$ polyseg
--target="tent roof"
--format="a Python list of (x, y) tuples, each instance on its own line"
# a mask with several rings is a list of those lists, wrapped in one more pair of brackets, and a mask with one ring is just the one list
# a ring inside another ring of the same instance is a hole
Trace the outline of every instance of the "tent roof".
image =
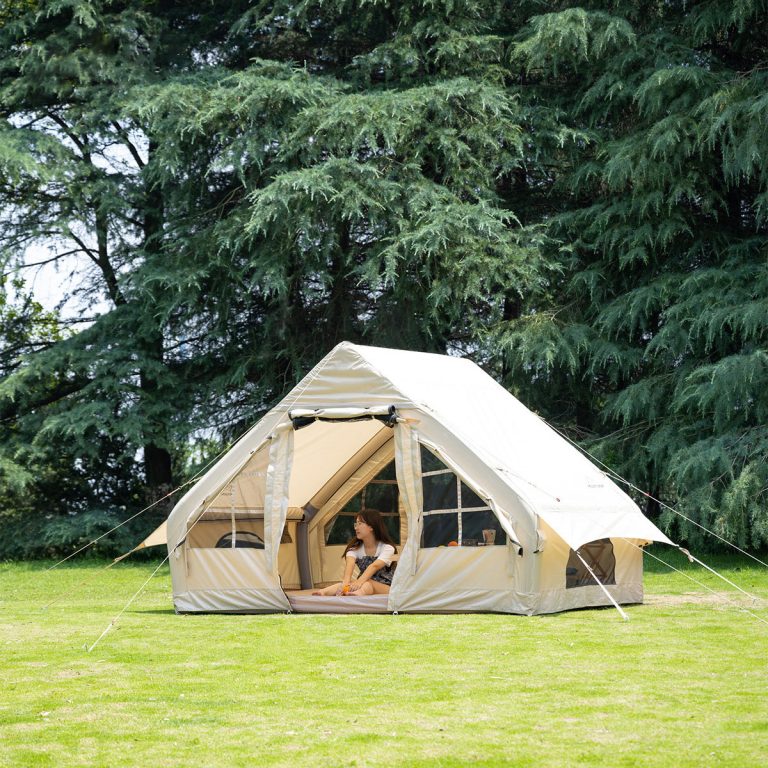
[[(569, 443), (471, 361), (450, 356), (362, 346), (344, 342), (333, 349), (310, 373), (184, 496), (172, 513), (170, 540), (181, 540), (181, 531), (172, 518), (193, 513), (206, 499), (210, 500), (286, 417), (297, 409), (372, 409), (382, 413), (393, 404), (400, 411), (422, 414), (452, 436), (459, 455), (480, 464), (501, 479), (534, 515), (539, 515), (574, 548), (590, 540), (611, 536), (671, 542), (642, 515), (633, 501)], [(379, 422), (358, 422), (347, 425), (343, 442), (329, 424), (297, 432), (290, 492), (290, 506), (304, 506), (361, 446), (368, 445), (384, 429)]]

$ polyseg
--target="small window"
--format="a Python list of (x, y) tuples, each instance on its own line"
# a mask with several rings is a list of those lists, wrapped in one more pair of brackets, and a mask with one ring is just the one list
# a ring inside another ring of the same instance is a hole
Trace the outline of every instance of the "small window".
[(331, 519), (325, 526), (325, 543), (327, 546), (340, 545), (345, 545), (354, 535), (354, 522), (356, 518), (356, 513), (354, 514), (338, 514)]
[(489, 510), (462, 512), (462, 541), (465, 546), (475, 546), (486, 542), (486, 536), (485, 531), (494, 531), (494, 535), (490, 536), (494, 543), (506, 543), (506, 536), (498, 520), (493, 512)]
[(423, 508), (425, 512), (437, 510), (458, 509), (458, 494), (456, 476), (450, 472), (438, 474), (423, 476)]
[[(350, 514), (343, 512), (331, 518), (324, 528), (326, 546), (345, 545), (355, 536), (354, 523), (358, 513)], [(396, 545), (400, 545), (400, 520), (399, 515), (386, 514), (382, 513), (382, 519), (391, 539)]]
[(497, 518), (486, 502), (451, 470), (433, 453), (422, 445), (421, 450), (423, 504), (422, 534), (421, 545), (423, 549), (444, 546), (467, 546), (506, 545), (507, 538)]
[[(264, 549), (264, 543), (262, 538), (257, 534), (251, 531), (235, 531), (234, 535), (235, 541), (235, 548), (249, 548)], [(232, 548), (232, 543), (233, 535), (231, 531), (221, 537), (216, 543), (215, 548)], [(280, 544), (292, 543), (292, 538), (286, 529), (282, 534)]]
[[(585, 544), (577, 550), (579, 554), (592, 570), (601, 584), (615, 585), (615, 557), (612, 543), (610, 539), (602, 539)], [(597, 583), (575, 551), (570, 550), (568, 562), (566, 568), (566, 589), (593, 585)]]
[(458, 518), (456, 514), (434, 514), (432, 515), (425, 515), (423, 519), (422, 540), (422, 547), (427, 548), (433, 548), (433, 547), (457, 545), (459, 537), (458, 530)]
[(354, 522), (358, 514), (366, 510), (375, 510), (381, 513), (386, 528), (392, 540), (396, 545), (400, 545), (399, 493), (394, 462), (391, 462), (362, 489), (346, 502), (338, 514), (329, 520), (324, 526), (324, 539), (327, 546), (347, 544), (354, 535)]
[[(235, 531), (234, 536), (234, 548), (249, 548), (264, 549), (264, 542), (257, 534), (247, 531)], [(216, 548), (232, 548), (233, 540), (233, 533), (229, 532), (221, 537), (216, 544)]]
[(370, 483), (364, 490), (364, 504), (361, 505), (363, 509), (374, 509), (380, 512), (385, 516), (389, 514), (397, 515), (398, 511), (399, 497), (397, 485), (388, 484)]

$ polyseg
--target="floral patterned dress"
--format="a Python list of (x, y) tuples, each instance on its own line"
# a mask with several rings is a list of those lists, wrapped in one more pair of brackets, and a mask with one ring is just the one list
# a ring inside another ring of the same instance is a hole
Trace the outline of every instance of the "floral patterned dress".
[[(371, 579), (386, 585), (391, 586), (394, 574), (394, 568), (392, 563), (377, 571)], [(354, 559), (361, 575), (369, 566), (379, 558), (378, 553), (372, 556), (368, 555), (358, 556)]]

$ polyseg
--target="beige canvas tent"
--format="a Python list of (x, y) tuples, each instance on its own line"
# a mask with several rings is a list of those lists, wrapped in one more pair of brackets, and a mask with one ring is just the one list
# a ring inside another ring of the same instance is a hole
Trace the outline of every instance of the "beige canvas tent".
[[(633, 501), (575, 449), (472, 362), (454, 357), (344, 344), (338, 345), (273, 409), (235, 444), (180, 500), (166, 522), (175, 609), (180, 612), (347, 611), (490, 611), (531, 614), (581, 607), (642, 601), (642, 546), (652, 541), (671, 542), (643, 515)], [(309, 589), (339, 580), (343, 566), (342, 552), (358, 510), (379, 509), (398, 545), (399, 560), (389, 596), (325, 598), (309, 596)]]

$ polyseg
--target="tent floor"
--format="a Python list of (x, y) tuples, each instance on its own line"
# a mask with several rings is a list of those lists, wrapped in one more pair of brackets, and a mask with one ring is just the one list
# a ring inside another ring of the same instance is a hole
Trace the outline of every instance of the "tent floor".
[(293, 612), (300, 613), (348, 614), (355, 613), (388, 613), (387, 604), (389, 595), (352, 596), (312, 596), (312, 590), (299, 590), (297, 591), (285, 591)]

